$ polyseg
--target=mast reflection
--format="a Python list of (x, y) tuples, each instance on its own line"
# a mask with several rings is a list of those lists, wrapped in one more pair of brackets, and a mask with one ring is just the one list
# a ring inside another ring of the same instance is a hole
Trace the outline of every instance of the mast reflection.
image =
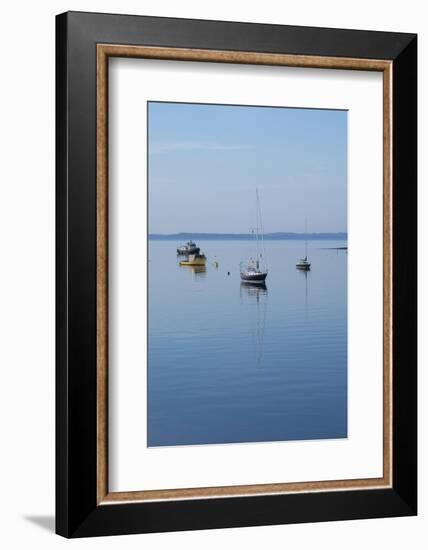
[(256, 366), (259, 367), (262, 363), (264, 348), (264, 339), (268, 299), (268, 290), (266, 284), (252, 284), (247, 282), (241, 282), (240, 287), (240, 295), (242, 303), (248, 303), (254, 305), (256, 310), (252, 309), (252, 315), (250, 315), (250, 323), (252, 339), (254, 343), (255, 347)]
[(308, 303), (308, 278), (310, 275), (310, 271), (306, 270), (298, 270), (298, 271), (300, 275), (301, 276), (305, 278), (305, 294), (304, 305), (305, 317), (305, 321), (307, 321), (308, 317), (308, 308), (309, 310)]

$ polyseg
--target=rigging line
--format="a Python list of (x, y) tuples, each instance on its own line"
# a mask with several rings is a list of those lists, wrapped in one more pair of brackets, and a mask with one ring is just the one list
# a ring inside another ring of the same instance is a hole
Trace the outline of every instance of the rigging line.
[(267, 267), (267, 259), (265, 246), (264, 239), (264, 230), (262, 220), (262, 218), (260, 200), (258, 192), (258, 190), (256, 187), (257, 207), (257, 215), (258, 217), (257, 224), (261, 223), (260, 224), (261, 241), (262, 245), (263, 259), (266, 269)]
[(307, 246), (307, 218), (305, 218), (305, 255), (307, 260), (307, 249), (308, 251)]
[(259, 229), (258, 210), (258, 189), (256, 188), (256, 234), (255, 232), (256, 238), (256, 262), (260, 261), (259, 260)]

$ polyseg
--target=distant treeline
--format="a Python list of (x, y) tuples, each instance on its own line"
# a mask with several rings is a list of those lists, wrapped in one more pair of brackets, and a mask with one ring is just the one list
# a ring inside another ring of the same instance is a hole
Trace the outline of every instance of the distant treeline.
[[(249, 240), (254, 239), (254, 235), (250, 234), (209, 233), (177, 233), (173, 234), (150, 234), (149, 238), (153, 240), (176, 240), (185, 241), (191, 239), (196, 241), (199, 240)], [(306, 239), (311, 240), (347, 240), (347, 232), (329, 233), (310, 233), (306, 234), (302, 233), (284, 232), (277, 232), (275, 233), (268, 233), (264, 235), (264, 238), (270, 240), (302, 240)]]

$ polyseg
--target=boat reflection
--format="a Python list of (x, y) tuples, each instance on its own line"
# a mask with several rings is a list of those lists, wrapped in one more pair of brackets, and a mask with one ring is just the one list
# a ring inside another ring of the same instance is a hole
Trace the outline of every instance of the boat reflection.
[(207, 271), (206, 266), (202, 265), (202, 266), (179, 265), (180, 269), (183, 269), (187, 271), (192, 274), (194, 278), (198, 278), (205, 277)]
[(298, 272), (301, 276), (305, 278), (305, 296), (304, 303), (305, 321), (307, 321), (308, 317), (308, 277), (310, 277), (310, 271), (308, 270), (298, 270)]
[(266, 284), (253, 284), (246, 282), (241, 282), (240, 291), (241, 302), (248, 305), (256, 306), (251, 308), (249, 318), (251, 335), (255, 348), (255, 352), (256, 366), (259, 367), (262, 363), (264, 348), (264, 339), (266, 320), (268, 301), (268, 289)]
[(240, 289), (241, 287), (241, 297), (243, 292), (249, 296), (255, 296), (258, 302), (260, 295), (267, 295), (268, 291), (267, 287), (265, 283), (258, 284), (249, 282), (241, 282)]

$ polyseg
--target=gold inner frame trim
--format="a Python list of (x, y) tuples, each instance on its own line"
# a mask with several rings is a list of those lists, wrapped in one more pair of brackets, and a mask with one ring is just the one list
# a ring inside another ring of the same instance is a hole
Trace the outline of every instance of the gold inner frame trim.
[[(391, 61), (330, 57), (176, 48), (97, 44), (97, 252), (97, 503), (104, 506), (111, 503), (208, 498), (235, 497), (252, 495), (384, 488), (392, 486), (392, 424), (393, 414), (392, 391), (392, 73), (393, 65)], [(383, 476), (379, 478), (312, 481), (232, 486), (119, 492), (109, 492), (108, 483), (108, 61), (109, 57), (119, 57), (227, 63), (352, 70), (374, 71), (383, 72)]]

